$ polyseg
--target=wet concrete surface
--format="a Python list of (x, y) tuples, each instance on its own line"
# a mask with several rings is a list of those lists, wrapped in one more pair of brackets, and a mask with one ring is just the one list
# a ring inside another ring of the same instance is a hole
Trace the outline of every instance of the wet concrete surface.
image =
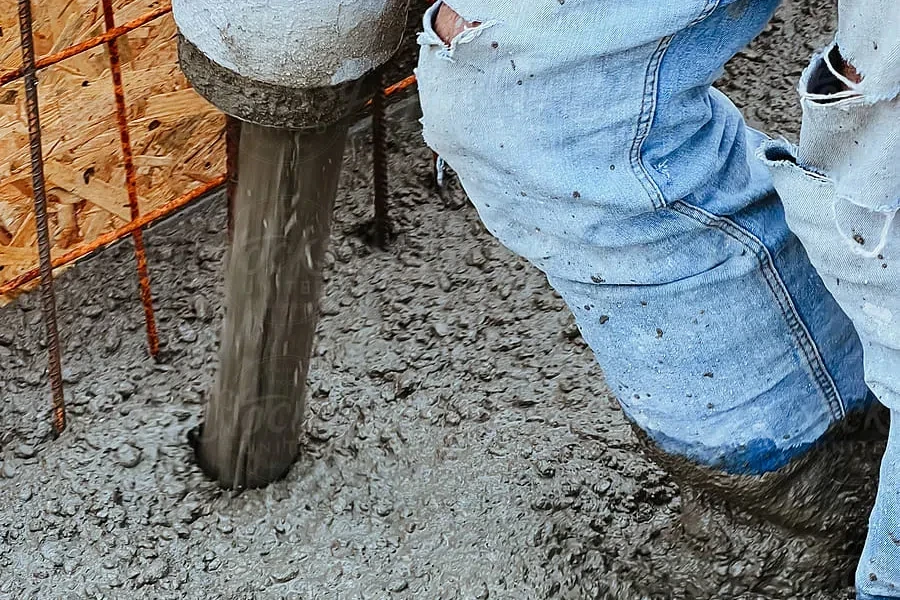
[[(60, 276), (58, 291), (70, 425), (58, 441), (50, 437), (44, 343), (37, 295), (29, 294), (0, 313), (0, 598), (506, 599), (791, 598), (826, 600), (853, 597), (848, 578), (828, 576), (828, 566), (806, 565), (826, 575), (796, 579), (784, 556), (818, 543), (802, 536), (787, 539), (727, 512), (692, 509), (689, 529), (705, 531), (706, 541), (685, 535), (681, 512), (687, 502), (672, 479), (642, 454), (569, 314), (538, 271), (507, 252), (484, 230), (454, 179), (441, 197), (432, 191), (430, 159), (414, 121), (402, 117), (390, 129), (392, 213), (399, 236), (388, 251), (373, 250), (360, 236), (372, 216), (369, 162), (364, 136), (348, 149), (325, 268), (325, 298), (309, 377), (309, 411), (299, 459), (285, 479), (263, 489), (235, 493), (220, 489), (199, 471), (186, 440), (214, 383), (222, 311), (225, 214), (222, 196), (214, 196), (150, 230), (146, 236), (164, 351), (158, 363), (148, 358), (129, 242), (121, 243)], [(776, 133), (795, 135), (800, 117), (793, 88), (812, 48), (825, 42), (834, 20), (831, 3), (797, 2), (783, 7), (764, 36), (730, 67), (722, 85), (751, 118)]]

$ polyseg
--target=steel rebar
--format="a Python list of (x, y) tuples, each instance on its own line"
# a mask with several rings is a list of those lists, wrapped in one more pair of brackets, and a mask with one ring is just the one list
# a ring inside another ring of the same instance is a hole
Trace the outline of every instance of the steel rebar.
[(51, 387), (53, 412), (52, 428), (55, 435), (59, 436), (66, 427), (65, 403), (61, 367), (60, 347), (53, 280), (50, 239), (47, 215), (47, 205), (43, 161), (35, 60), (30, 0), (18, 0), (18, 10), (28, 124), (32, 183), (38, 246), (42, 314), (46, 329), (49, 362), (48, 369)]
[[(115, 97), (116, 113), (126, 179), (126, 187), (131, 219), (135, 221), (140, 215), (138, 201), (136, 177), (130, 138), (118, 48), (116, 37), (107, 42), (107, 47)], [(148, 267), (141, 228), (132, 233), (139, 283), (140, 293), (145, 319), (150, 356), (157, 356), (159, 349), (159, 342), (154, 313)], [(102, 0), (105, 27), (108, 33), (115, 28), (112, 0)]]

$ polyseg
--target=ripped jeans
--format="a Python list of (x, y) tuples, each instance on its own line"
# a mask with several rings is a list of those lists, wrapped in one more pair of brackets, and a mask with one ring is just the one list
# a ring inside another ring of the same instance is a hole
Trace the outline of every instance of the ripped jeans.
[[(748, 128), (736, 107), (711, 85), (725, 62), (762, 30), (779, 0), (687, 0), (651, 2), (449, 0), (448, 4), (472, 25), (445, 43), (431, 27), (440, 2), (425, 15), (418, 74), (425, 140), (453, 167), (487, 228), (506, 246), (541, 269), (572, 310), (626, 416), (664, 452), (734, 475), (761, 475), (781, 469), (816, 446), (830, 428), (871, 405), (874, 395), (895, 414), (900, 408), (900, 132), (900, 11), (893, 0), (841, 0), (836, 46), (863, 79), (851, 82), (834, 67), (835, 44), (816, 55), (799, 83), (804, 116), (799, 147)], [(900, 422), (891, 431), (866, 545), (856, 576), (860, 599), (900, 597)]]

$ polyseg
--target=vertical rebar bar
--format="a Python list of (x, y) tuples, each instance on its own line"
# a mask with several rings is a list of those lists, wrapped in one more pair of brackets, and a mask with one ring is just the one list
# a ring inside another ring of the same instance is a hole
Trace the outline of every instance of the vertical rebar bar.
[(387, 201), (388, 190), (385, 113), (386, 97), (383, 76), (378, 81), (378, 87), (372, 99), (371, 110), (372, 122), (374, 211), (375, 215), (374, 222), (376, 242), (382, 248), (386, 247), (388, 241), (390, 225), (389, 221)]
[[(116, 106), (116, 113), (126, 177), (126, 184), (131, 220), (140, 216), (137, 194), (137, 186), (131, 146), (118, 49), (117, 39), (111, 39), (107, 45)], [(143, 241), (142, 232), (139, 228), (132, 235), (134, 244), (142, 305), (144, 310), (150, 355), (157, 356), (159, 349), (159, 343), (153, 308), (148, 266)], [(106, 32), (115, 28), (112, 0), (102, 0), (102, 5)]]
[(55, 435), (60, 435), (66, 427), (65, 404), (61, 368), (60, 348), (53, 281), (50, 238), (47, 219), (45, 183), (44, 176), (35, 61), (30, 0), (18, 0), (18, 11), (24, 72), (24, 81), (28, 122), (32, 182), (39, 255), (42, 313), (46, 329), (49, 361), (48, 370), (51, 384), (53, 413), (52, 427)]
[(229, 242), (233, 239), (234, 219), (234, 204), (238, 178), (238, 167), (239, 147), (241, 127), (241, 120), (231, 116), (226, 116), (225, 138), (226, 146), (226, 173), (227, 229)]

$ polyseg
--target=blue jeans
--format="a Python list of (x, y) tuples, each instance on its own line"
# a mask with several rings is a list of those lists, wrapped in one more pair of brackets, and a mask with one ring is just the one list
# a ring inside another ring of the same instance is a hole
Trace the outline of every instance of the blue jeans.
[[(833, 79), (827, 52), (816, 56), (803, 79), (804, 128), (799, 148), (749, 129), (735, 106), (711, 85), (725, 62), (762, 30), (779, 0), (688, 0), (652, 2), (449, 0), (465, 21), (478, 22), (445, 44), (430, 27), (438, 4), (425, 16), (418, 73), (425, 140), (453, 167), (486, 226), (502, 243), (540, 268), (569, 306), (628, 418), (665, 452), (735, 475), (760, 475), (780, 469), (815, 446), (829, 428), (873, 403), (870, 387), (891, 410), (900, 409), (900, 197), (896, 166), (900, 153), (897, 94), (900, 27), (892, 0), (841, 1), (840, 50), (865, 77), (846, 91), (823, 91), (820, 81)], [(900, 539), (900, 439), (891, 436), (857, 584), (862, 598), (900, 598)]]

